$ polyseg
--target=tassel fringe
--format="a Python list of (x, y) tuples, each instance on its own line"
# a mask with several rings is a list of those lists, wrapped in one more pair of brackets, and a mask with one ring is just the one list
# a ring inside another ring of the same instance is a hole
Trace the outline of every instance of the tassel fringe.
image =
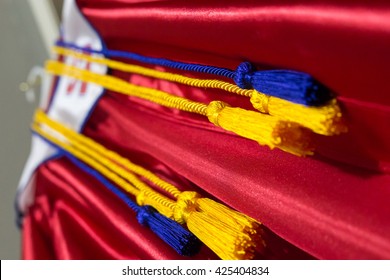
[(301, 125), (310, 129), (316, 133), (328, 136), (335, 135), (342, 133), (347, 132), (347, 128), (342, 119), (342, 114), (336, 100), (334, 98), (326, 104), (320, 107), (310, 107), (298, 104), (292, 104), (291, 102), (281, 99), (269, 96), (259, 92), (254, 91), (251, 96), (250, 100), (254, 108), (263, 113), (269, 114), (280, 118), (284, 120), (295, 122), (301, 124)]
[(209, 121), (224, 129), (235, 133), (241, 136), (255, 141), (262, 145), (267, 145), (272, 149), (276, 147), (284, 151), (300, 156), (311, 155), (313, 149), (311, 143), (311, 134), (309, 130), (302, 127), (297, 124), (283, 121), (275, 117), (239, 108), (233, 108), (221, 101), (212, 101), (207, 107), (206, 111)]
[(311, 75), (302, 72), (287, 70), (276, 70), (258, 71), (248, 62), (242, 62), (237, 68), (234, 79), (235, 83), (241, 88), (249, 89), (252, 88), (260, 92), (296, 103), (311, 106), (319, 106), (329, 101), (332, 97), (330, 91), (313, 78)]
[(189, 230), (193, 233), (222, 259), (229, 260), (253, 259), (255, 251), (261, 250), (265, 245), (260, 236), (261, 232), (259, 225), (255, 220), (233, 210), (209, 199), (200, 198), (198, 194), (194, 192), (183, 192), (178, 199), (174, 214), (175, 220), (179, 222), (186, 222)]

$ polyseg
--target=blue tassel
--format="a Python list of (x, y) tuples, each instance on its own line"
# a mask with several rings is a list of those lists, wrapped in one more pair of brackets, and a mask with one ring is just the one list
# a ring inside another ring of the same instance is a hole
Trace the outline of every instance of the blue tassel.
[(329, 90), (322, 85), (311, 76), (302, 72), (286, 70), (274, 70), (256, 71), (252, 65), (248, 62), (243, 62), (238, 67), (234, 79), (235, 82), (240, 88), (249, 89), (253, 88), (260, 92), (296, 103), (312, 106), (318, 106), (324, 104), (333, 97)]
[(58, 41), (57, 46), (72, 48), (85, 52), (102, 54), (108, 57), (117, 57), (129, 59), (153, 65), (158, 65), (181, 70), (211, 74), (228, 78), (233, 79), (237, 86), (246, 89), (255, 89), (260, 92), (296, 103), (311, 106), (318, 106), (323, 105), (333, 98), (330, 92), (310, 75), (302, 72), (286, 70), (274, 70), (258, 71), (248, 62), (244, 62), (239, 65), (235, 71), (229, 69), (212, 66), (174, 61), (162, 58), (156, 58), (144, 56), (136, 53), (112, 50), (95, 50), (79, 47), (73, 44)]
[(201, 245), (200, 240), (194, 235), (185, 229), (176, 222), (172, 220), (167, 218), (159, 213), (153, 208), (149, 206), (144, 206), (139, 209), (137, 214), (137, 218), (140, 224), (149, 227), (152, 231), (173, 248), (180, 254), (186, 256), (191, 256), (199, 252)]
[(97, 171), (91, 168), (76, 158), (71, 154), (65, 150), (62, 149), (48, 140), (39, 136), (45, 141), (59, 150), (61, 155), (65, 156), (79, 168), (96, 179), (128, 205), (131, 209), (137, 213), (137, 219), (139, 223), (150, 228), (153, 232), (174, 249), (181, 255), (186, 256), (192, 256), (199, 252), (202, 244), (200, 240), (194, 235), (183, 227), (178, 223), (160, 214), (153, 208), (149, 206), (139, 206), (133, 201), (123, 192), (118, 188), (112, 184), (102, 175)]

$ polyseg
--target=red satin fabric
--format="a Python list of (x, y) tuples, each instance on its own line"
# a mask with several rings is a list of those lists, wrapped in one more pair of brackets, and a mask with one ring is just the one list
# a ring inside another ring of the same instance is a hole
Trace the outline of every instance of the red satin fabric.
[[(97, 180), (80, 170), (65, 159), (59, 159), (41, 166), (37, 175), (37, 188), (35, 205), (31, 208), (25, 226), (24, 235), (24, 258), (29, 259), (164, 259), (177, 259), (178, 255), (174, 250), (156, 238), (152, 232), (138, 224), (134, 212), (124, 203), (108, 190)], [(203, 250), (203, 257), (216, 257), (207, 250)]]
[(129, 158), (134, 159), (151, 170), (155, 170), (154, 163), (136, 155), (140, 152), (153, 155), (179, 174), (229, 205), (257, 219), (286, 240), (319, 258), (390, 258), (390, 224), (388, 220), (390, 209), (388, 202), (390, 194), (390, 176), (322, 159), (318, 157), (299, 158), (277, 150), (271, 151), (266, 147), (260, 147), (255, 143), (236, 136), (215, 131), (212, 125), (199, 121), (191, 123), (170, 118), (169, 113), (163, 114), (126, 100), (128, 98), (115, 94), (107, 93), (96, 108), (84, 133)]
[[(387, 1), (368, 2), (364, 1), (273, 1), (271, 6), (268, 1), (216, 1), (198, 1), (184, 4), (180, 1), (161, 1), (157, 2), (131, 1), (83, 0), (78, 2), (82, 11), (102, 36), (108, 48), (138, 52), (146, 55), (169, 58), (175, 60), (202, 63), (235, 69), (239, 63), (245, 60), (258, 64), (259, 68), (283, 68), (300, 70), (311, 74), (335, 92), (342, 103), (347, 121), (350, 129), (347, 135), (331, 139), (320, 137), (319, 153), (330, 158), (371, 169), (390, 172), (390, 105), (388, 75), (390, 40), (390, 8)], [(191, 90), (186, 92), (189, 98), (194, 97)]]
[[(212, 196), (264, 223), (270, 230), (266, 258), (374, 259), (390, 259), (390, 188), (390, 104), (387, 68), (390, 62), (390, 19), (390, 7), (386, 2), (350, 1), (273, 1), (271, 5), (263, 1), (199, 1), (193, 4), (176, 1), (137, 1), (79, 0), (80, 9), (101, 35), (108, 48), (132, 51), (147, 55), (234, 68), (243, 60), (254, 62), (260, 68), (287, 68), (300, 70), (310, 73), (334, 91), (343, 108), (350, 132), (337, 137), (317, 137), (318, 147), (315, 157), (299, 158), (283, 152), (264, 147), (216, 128), (203, 117), (164, 108), (143, 101), (108, 92), (99, 102), (82, 133), (187, 189), (194, 188), (208, 196)], [(94, 183), (64, 159), (46, 164), (38, 171), (37, 200), (26, 219), (24, 230), (25, 258), (177, 258), (150, 234), (136, 224), (134, 216), (106, 191), (94, 189)], [(112, 74), (137, 84), (157, 88), (195, 100), (206, 102), (217, 99), (250, 109), (249, 100), (214, 90), (203, 90), (114, 71)], [(117, 244), (118, 239), (129, 244), (130, 251)], [(50, 241), (52, 232), (60, 244)], [(141, 243), (140, 232), (149, 237)], [(93, 239), (79, 246), (80, 241), (89, 238)], [(210, 257), (204, 251), (198, 258)], [(106, 207), (113, 209), (104, 215)], [(89, 203), (89, 198), (100, 203)]]
[[(35, 202), (24, 220), (23, 239), (23, 259), (190, 259), (186, 257), (181, 257), (171, 248), (154, 235), (150, 230), (140, 225), (136, 220), (135, 213), (125, 204), (93, 177), (79, 169), (66, 159), (62, 158), (47, 163), (40, 167), (36, 177), (37, 188)], [(282, 258), (307, 259), (312, 257), (284, 241), (265, 228), (265, 237), (268, 244), (275, 244), (257, 257), (275, 259)], [(200, 253), (193, 257), (191, 259), (219, 259), (216, 255), (203, 245)], [(171, 176), (171, 180), (189, 189), (200, 191), (188, 181), (180, 176)], [(154, 165), (166, 174), (170, 173), (169, 169), (160, 164)]]

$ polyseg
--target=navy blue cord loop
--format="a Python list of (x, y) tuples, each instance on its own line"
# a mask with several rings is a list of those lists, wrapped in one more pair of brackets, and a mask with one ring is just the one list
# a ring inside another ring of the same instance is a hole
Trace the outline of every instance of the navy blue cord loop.
[(283, 70), (273, 70), (257, 71), (250, 62), (244, 62), (239, 65), (235, 71), (229, 69), (205, 65), (179, 62), (161, 58), (156, 58), (144, 56), (136, 53), (113, 50), (95, 50), (79, 47), (73, 44), (58, 41), (57, 44), (59, 46), (76, 49), (85, 52), (101, 54), (108, 57), (119, 57), (134, 60), (143, 63), (162, 66), (186, 71), (190, 71), (211, 74), (232, 79), (240, 88), (247, 89), (254, 89), (265, 94), (287, 100), (296, 103), (311, 106), (319, 106), (324, 104), (329, 101), (333, 97), (329, 90), (322, 85), (310, 75), (299, 71)]

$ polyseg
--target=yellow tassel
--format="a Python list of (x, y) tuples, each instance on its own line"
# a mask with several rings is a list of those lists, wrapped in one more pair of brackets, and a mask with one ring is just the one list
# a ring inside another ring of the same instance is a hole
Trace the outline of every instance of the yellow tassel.
[(259, 223), (255, 220), (239, 212), (233, 210), (213, 200), (206, 198), (197, 199), (197, 208), (203, 212), (208, 213), (208, 215), (217, 219), (222, 216), (225, 217), (223, 221), (225, 223), (243, 230), (254, 233), (259, 226)]
[(292, 104), (291, 102), (275, 97), (271, 97), (257, 91), (253, 91), (250, 100), (254, 108), (263, 113), (269, 114), (280, 118), (286, 120), (298, 123), (310, 129), (316, 133), (329, 136), (347, 132), (347, 128), (342, 119), (342, 113), (335, 99), (329, 101), (326, 105), (318, 107), (310, 107), (299, 104)]
[(206, 113), (209, 121), (218, 126), (224, 129), (235, 133), (243, 137), (257, 141), (259, 144), (268, 146), (272, 149), (276, 147), (284, 151), (300, 156), (311, 155), (313, 149), (311, 145), (311, 135), (310, 131), (295, 123), (286, 122), (274, 117), (239, 108), (234, 108), (223, 102), (219, 101), (213, 101), (207, 106)]
[(127, 72), (170, 81), (201, 88), (216, 88), (239, 95), (249, 97), (253, 107), (263, 113), (278, 117), (284, 120), (292, 121), (308, 128), (319, 134), (326, 135), (335, 135), (348, 131), (345, 125), (342, 121), (342, 113), (335, 99), (323, 106), (317, 107), (312, 106), (310, 107), (291, 102), (261, 93), (255, 90), (242, 89), (235, 85), (223, 81), (212, 79), (200, 79), (192, 78), (168, 72), (164, 72), (135, 65), (129, 64), (100, 57), (97, 57), (82, 53), (73, 50), (60, 47), (54, 47), (53, 49), (57, 54), (72, 56), (89, 62), (102, 64), (114, 69)]
[(252, 259), (256, 250), (262, 249), (265, 245), (260, 236), (261, 231), (258, 224), (255, 220), (229, 208), (209, 199), (202, 198), (195, 192), (183, 192), (179, 197), (174, 212), (174, 217), (176, 221), (187, 224), (188, 229), (193, 233), (222, 259), (227, 260), (231, 260)]
[(131, 96), (140, 98), (168, 107), (207, 116), (212, 123), (222, 128), (235, 133), (245, 138), (257, 141), (261, 145), (267, 145), (272, 149), (276, 147), (284, 151), (300, 156), (310, 155), (313, 154), (310, 139), (311, 134), (309, 130), (302, 127), (296, 123), (291, 123), (287, 121), (282, 121), (276, 117), (239, 108), (234, 108), (223, 102), (219, 101), (213, 101), (207, 105), (203, 103), (193, 101), (158, 90), (134, 85), (128, 83), (118, 78), (106, 75), (101, 75), (57, 62), (49, 61), (46, 65), (46, 69), (50, 72), (57, 75), (67, 75), (81, 80), (87, 82), (92, 82), (100, 85), (108, 89), (113, 90)]

